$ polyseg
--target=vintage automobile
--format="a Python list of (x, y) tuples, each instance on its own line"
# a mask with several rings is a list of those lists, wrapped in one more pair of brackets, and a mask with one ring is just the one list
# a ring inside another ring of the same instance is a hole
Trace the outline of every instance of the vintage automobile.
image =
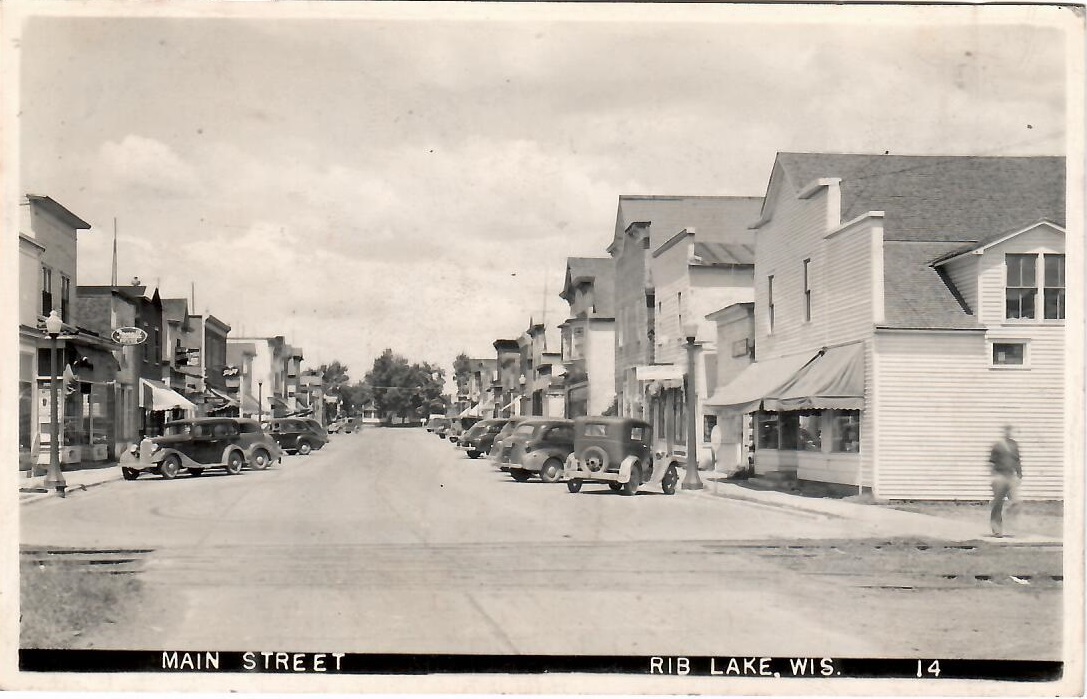
[(300, 455), (307, 455), (312, 451), (322, 448), (328, 441), (327, 434), (317, 421), (300, 418), (285, 417), (287, 418), (274, 418), (268, 421), (267, 431), (279, 446), (287, 453), (296, 453)]
[(530, 418), (523, 421), (514, 431), (511, 438), (512, 446), (509, 456), (509, 472), (514, 479), (520, 482), (526, 481), (534, 474), (538, 474), (541, 480), (548, 483), (556, 482), (563, 474), (565, 460), (574, 450), (574, 432), (573, 421), (567, 419), (545, 418)]
[(481, 421), (481, 417), (459, 417), (451, 419), (451, 424), (446, 436), (452, 442), (457, 443), (460, 437), (468, 431), (472, 426)]
[(474, 459), (489, 452), (496, 437), (509, 420), (505, 418), (492, 418), (482, 420), (476, 424), (458, 440), (458, 447), (466, 450), (468, 456)]
[(509, 441), (511, 436), (516, 428), (525, 418), (521, 416), (514, 416), (507, 419), (507, 422), (493, 440), (491, 448), (488, 453), (493, 462), (500, 467), (504, 463), (508, 464), (509, 447), (510, 447)]
[(651, 426), (646, 422), (632, 418), (591, 416), (574, 418), (574, 450), (565, 461), (564, 474), (570, 493), (578, 493), (584, 483), (607, 483), (611, 489), (625, 495), (634, 495), (640, 486), (658, 478), (664, 494), (674, 494), (679, 478), (675, 464), (660, 465), (664, 473), (654, 473)]
[(196, 418), (166, 423), (164, 436), (144, 439), (131, 449), (136, 460), (121, 467), (125, 480), (135, 480), (143, 472), (157, 473), (167, 480), (175, 478), (183, 467), (193, 476), (198, 476), (208, 469), (224, 469), (228, 474), (235, 475), (245, 467), (257, 470), (264, 470), (275, 460), (282, 461), (282, 450), (272, 438), (264, 432), (256, 420), (240, 418)]
[(429, 420), (426, 428), (428, 432), (435, 434), (444, 439), (450, 427), (450, 419), (446, 417), (434, 417)]

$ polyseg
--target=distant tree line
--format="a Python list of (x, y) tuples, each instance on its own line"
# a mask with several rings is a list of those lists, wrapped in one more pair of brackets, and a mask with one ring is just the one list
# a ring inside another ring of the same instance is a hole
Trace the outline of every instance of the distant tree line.
[(338, 360), (318, 367), (324, 381), (326, 394), (340, 398), (342, 415), (360, 415), (365, 408), (373, 407), (383, 422), (393, 422), (394, 418), (407, 419), (421, 419), (432, 413), (445, 413), (450, 401), (443, 393), (446, 373), (439, 367), (426, 362), (411, 362), (388, 347), (375, 361), (363, 379), (351, 383), (347, 366)]

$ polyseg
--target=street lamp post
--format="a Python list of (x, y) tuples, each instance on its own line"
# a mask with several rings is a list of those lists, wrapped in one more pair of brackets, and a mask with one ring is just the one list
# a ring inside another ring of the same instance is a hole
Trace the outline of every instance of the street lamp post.
[(50, 392), (51, 424), (50, 449), (50, 459), (44, 485), (47, 489), (51, 487), (55, 489), (58, 495), (65, 497), (66, 482), (60, 466), (60, 437), (58, 403), (59, 399), (58, 392), (58, 336), (63, 328), (63, 322), (55, 309), (50, 312), (45, 322), (46, 331), (50, 338), (51, 373)]
[(262, 400), (262, 388), (263, 382), (258, 380), (258, 422), (262, 422), (262, 409), (263, 405)]
[(697, 436), (697, 402), (695, 372), (695, 359), (697, 332), (697, 324), (691, 323), (684, 326), (687, 355), (686, 390), (688, 421), (686, 471), (682, 489), (687, 490), (699, 490), (703, 488), (703, 484), (698, 473)]

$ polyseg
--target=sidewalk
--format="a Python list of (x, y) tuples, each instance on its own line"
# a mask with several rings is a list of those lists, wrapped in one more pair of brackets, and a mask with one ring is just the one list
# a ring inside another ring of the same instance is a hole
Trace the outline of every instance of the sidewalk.
[(907, 537), (953, 541), (984, 541), (988, 543), (1008, 546), (1035, 545), (1057, 546), (1062, 544), (1061, 538), (1028, 533), (1000, 538), (994, 537), (989, 533), (987, 520), (976, 522), (905, 511), (883, 506), (830, 497), (812, 497), (771, 490), (758, 490), (745, 487), (734, 482), (726, 482), (721, 474), (703, 473), (704, 490), (693, 492), (700, 497), (733, 499), (770, 507), (788, 509), (831, 518), (842, 518), (857, 523), (858, 528), (870, 529), (875, 537), (891, 536), (901, 538)]
[[(65, 496), (71, 496), (100, 485), (122, 479), (121, 470), (117, 462), (105, 462), (97, 464), (85, 466), (77, 470), (63, 472), (66, 485)], [(19, 477), (19, 504), (24, 504), (52, 498), (60, 498), (53, 489), (46, 490), (43, 486), (44, 476), (38, 476), (31, 478), (26, 478), (26, 472), (20, 472)]]

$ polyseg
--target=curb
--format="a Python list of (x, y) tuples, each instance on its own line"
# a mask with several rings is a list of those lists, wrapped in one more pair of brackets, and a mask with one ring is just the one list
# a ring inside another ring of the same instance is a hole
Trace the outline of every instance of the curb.
[(694, 494), (710, 498), (729, 499), (777, 509), (798, 511), (810, 514), (839, 519), (849, 519), (845, 515), (829, 512), (825, 510), (813, 507), (806, 507), (800, 504), (773, 502), (755, 497), (749, 497), (732, 493), (717, 493), (709, 492), (710, 488), (705, 487), (699, 491), (690, 491)]
[(20, 490), (20, 497), (19, 504), (24, 505), (49, 499), (64, 499), (77, 492), (84, 492), (90, 489), (120, 480), (122, 476), (118, 474), (106, 479), (89, 483), (82, 483), (72, 485), (66, 489), (64, 498), (60, 498), (55, 492), (31, 493), (24, 497), (24, 493)]

